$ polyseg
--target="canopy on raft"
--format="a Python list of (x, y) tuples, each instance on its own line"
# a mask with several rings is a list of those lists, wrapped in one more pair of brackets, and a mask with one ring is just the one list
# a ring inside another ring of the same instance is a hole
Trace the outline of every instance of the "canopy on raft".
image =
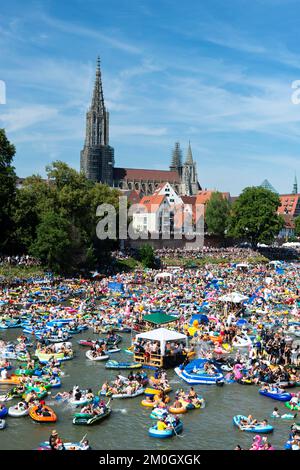
[(165, 328), (160, 328), (153, 330), (139, 334), (136, 336), (136, 340), (142, 339), (152, 341), (159, 341), (160, 345), (161, 355), (164, 356), (165, 354), (165, 347), (167, 342), (182, 340), (184, 340), (186, 344), (187, 342), (187, 336), (183, 334), (179, 333), (175, 331), (171, 331)]
[(147, 315), (146, 314), (143, 318), (144, 321), (157, 325), (165, 324), (168, 323), (173, 322), (177, 320), (177, 317), (175, 317), (171, 315), (169, 315), (163, 312), (157, 312)]

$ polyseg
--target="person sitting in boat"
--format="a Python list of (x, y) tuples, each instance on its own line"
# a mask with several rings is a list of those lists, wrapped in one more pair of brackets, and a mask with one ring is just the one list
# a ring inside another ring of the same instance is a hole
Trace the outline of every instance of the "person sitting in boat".
[(126, 387), (124, 391), (126, 393), (124, 394), (132, 395), (134, 392), (134, 386), (133, 388), (132, 384), (129, 383)]
[(89, 388), (86, 394), (86, 399), (88, 400), (92, 400), (94, 397), (94, 393), (93, 395), (92, 389)]
[(154, 395), (147, 395), (145, 401), (146, 402), (150, 404), (150, 403), (153, 404), (155, 402), (159, 402), (160, 400), (155, 397), (158, 397), (158, 395), (152, 396)]
[(245, 427), (252, 427), (258, 424), (257, 420), (252, 417), (252, 415), (249, 415), (246, 419), (242, 419), (240, 420), (240, 424)]
[(165, 423), (163, 419), (159, 419), (157, 422), (156, 426), (158, 431), (164, 431), (171, 428), (171, 426), (169, 426)]
[(43, 413), (43, 406), (40, 402), (37, 408), (36, 407), (35, 413), (38, 415), (42, 415)]
[(198, 397), (198, 396), (193, 387), (191, 387), (189, 392), (188, 394), (188, 398), (192, 400)]
[(27, 403), (23, 402), (19, 402), (17, 406), (18, 410), (22, 411), (27, 409), (28, 407)]
[(104, 383), (101, 388), (100, 393), (106, 393), (108, 391), (109, 385), (108, 381), (104, 382)]
[(96, 406), (95, 405), (92, 409), (93, 416), (94, 415), (102, 415), (104, 413), (105, 409), (104, 407)]
[(42, 414), (41, 412), (42, 416), (46, 417), (50, 417), (51, 415), (50, 411), (47, 409), (49, 408), (43, 407)]
[(170, 428), (172, 428), (178, 425), (180, 420), (179, 421), (179, 417), (177, 415), (173, 416), (174, 415), (168, 415), (165, 419), (166, 424), (168, 424)]
[(176, 398), (172, 406), (173, 408), (177, 408), (178, 409), (182, 408), (182, 403), (177, 399), (179, 398)]
[(65, 450), (65, 447), (61, 438), (57, 435), (54, 445), (55, 450)]
[(84, 406), (83, 406), (80, 412), (80, 413), (85, 414), (91, 414), (92, 412), (92, 408), (91, 404), (89, 404)]
[(298, 406), (299, 402), (299, 399), (296, 395), (292, 397), (289, 403), (290, 403), (291, 407), (293, 408), (297, 406)]
[(83, 450), (91, 450), (91, 448), (88, 440), (86, 439), (80, 444), (80, 448)]
[(78, 389), (75, 393), (74, 398), (77, 402), (78, 401), (82, 398), (82, 392)]
[(71, 397), (72, 393), (73, 392), (59, 392), (54, 396), (52, 397), (55, 399), (69, 399)]
[(49, 438), (49, 445), (52, 451), (53, 450), (57, 450), (55, 446), (56, 441), (58, 437), (58, 434), (56, 430), (53, 430), (51, 433), (51, 434)]
[(1, 372), (1, 380), (6, 380), (8, 376), (8, 372), (7, 369), (2, 369)]
[(204, 369), (208, 375), (214, 375), (218, 372), (216, 367), (212, 364), (208, 362), (207, 361), (204, 365)]

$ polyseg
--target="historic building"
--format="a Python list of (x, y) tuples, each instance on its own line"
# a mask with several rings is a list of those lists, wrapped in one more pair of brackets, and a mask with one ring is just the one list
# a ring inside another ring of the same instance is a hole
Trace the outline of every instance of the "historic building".
[(113, 181), (114, 159), (114, 149), (109, 146), (109, 115), (105, 107), (103, 93), (99, 58), (98, 57), (95, 82), (91, 105), (86, 115), (86, 136), (83, 150), (81, 152), (81, 157), (80, 168), (90, 180), (102, 182), (112, 185)]
[(114, 166), (114, 150), (109, 144), (109, 115), (105, 107), (102, 85), (100, 62), (98, 57), (96, 73), (96, 76), (91, 105), (86, 116), (86, 136), (83, 150), (81, 152), (81, 161), (80, 168), (89, 179), (107, 184), (112, 187), (118, 188), (124, 191), (137, 191), (143, 195), (153, 194), (158, 187), (163, 183), (170, 183), (180, 195), (185, 195), (187, 196), (196, 195), (201, 188), (198, 181), (196, 163), (194, 162), (190, 143), (189, 144), (185, 160), (182, 162), (182, 154), (179, 143), (176, 143), (172, 156), (171, 164), (169, 170), (136, 169), (132, 168), (119, 168)]

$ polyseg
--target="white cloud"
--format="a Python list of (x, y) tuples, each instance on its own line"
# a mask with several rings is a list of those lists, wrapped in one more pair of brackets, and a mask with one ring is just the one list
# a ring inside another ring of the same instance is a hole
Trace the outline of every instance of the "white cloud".
[(157, 137), (167, 135), (167, 128), (157, 127), (158, 128), (135, 125), (111, 125), (110, 129), (111, 135), (116, 138), (123, 136), (153, 136)]
[(33, 105), (31, 106), (18, 106), (17, 108), (13, 108), (4, 113), (0, 115), (0, 121), (5, 127), (8, 132), (16, 132), (46, 121), (53, 120), (57, 118), (58, 114), (58, 110), (55, 108), (47, 106)]

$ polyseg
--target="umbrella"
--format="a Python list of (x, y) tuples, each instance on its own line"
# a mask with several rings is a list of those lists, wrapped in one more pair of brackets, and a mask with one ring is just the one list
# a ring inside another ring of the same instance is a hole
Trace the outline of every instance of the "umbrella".
[(232, 292), (232, 293), (222, 296), (219, 299), (219, 301), (224, 302), (239, 303), (246, 302), (244, 301), (248, 300), (248, 296), (246, 296), (237, 292)]

